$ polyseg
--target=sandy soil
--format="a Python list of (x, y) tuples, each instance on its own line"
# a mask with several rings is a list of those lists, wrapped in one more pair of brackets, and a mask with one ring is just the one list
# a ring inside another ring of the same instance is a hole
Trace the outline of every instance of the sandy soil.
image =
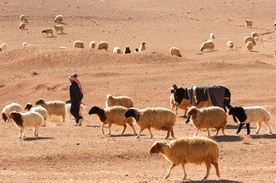
[[(216, 177), (213, 166), (211, 170), (209, 180), (204, 182), (276, 182), (276, 140), (275, 129), (276, 99), (275, 95), (276, 61), (274, 54), (276, 47), (276, 35), (274, 25), (276, 0), (218, 1), (213, 0), (195, 1), (142, 0), (136, 1), (118, 0), (48, 1), (25, 0), (0, 1), (0, 43), (7, 43), (7, 50), (0, 52), (0, 109), (15, 100), (23, 106), (28, 102), (34, 103), (39, 99), (64, 101), (69, 98), (69, 85), (68, 76), (72, 73), (77, 73), (84, 89), (84, 103), (87, 111), (93, 106), (104, 107), (106, 94), (131, 96), (137, 108), (156, 107), (170, 108), (169, 99), (171, 85), (175, 84), (181, 87), (196, 85), (222, 85), (228, 87), (232, 94), (232, 105), (259, 105), (265, 107), (272, 115), (271, 123), (274, 134), (270, 135), (266, 126), (262, 127), (260, 134), (255, 134), (255, 125), (251, 125), (251, 135), (247, 135), (244, 128), (240, 134), (236, 134), (237, 126), (229, 115), (226, 132), (227, 136), (221, 134), (213, 139), (218, 142), (220, 149), (219, 165), (221, 178)], [(74, 120), (62, 122), (60, 117), (53, 117), (48, 120), (46, 128), (41, 126), (38, 139), (34, 137), (31, 130), (26, 130), (26, 140), (18, 140), (18, 130), (13, 123), (1, 121), (0, 126), (0, 182), (181, 182), (183, 175), (181, 166), (176, 167), (168, 180), (163, 179), (171, 163), (160, 155), (149, 155), (149, 149), (156, 140), (164, 140), (166, 132), (153, 130), (154, 136), (151, 140), (147, 130), (142, 133), (141, 139), (137, 140), (129, 126), (124, 135), (120, 135), (122, 127), (112, 126), (112, 135), (102, 134), (100, 121), (97, 115), (88, 115), (86, 111), (84, 117), (86, 122), (80, 127), (74, 127)], [(176, 138), (194, 135), (195, 129), (191, 124), (184, 124), (183, 110), (179, 110), (177, 117), (177, 122), (174, 128)], [(64, 34), (47, 37), (40, 32), (44, 29), (55, 25), (54, 18), (58, 13), (64, 15)], [(205, 165), (188, 164), (186, 168), (188, 176), (187, 182), (199, 182), (206, 173)], [(116, 45), (124, 49), (127, 45), (133, 50), (143, 42), (147, 43), (147, 51), (125, 55), (116, 55), (111, 52)], [(260, 34), (252, 53), (246, 50), (242, 39), (254, 31)], [(202, 43), (208, 39), (211, 32), (215, 34), (215, 51), (204, 51), (202, 55), (199, 49)], [(98, 42), (104, 40), (109, 43), (109, 52), (88, 48), (90, 41)], [(25, 14), (29, 21), (25, 30), (18, 29), (20, 14)], [(171, 57), (168, 50), (173, 46), (179, 47), (183, 57)], [(75, 40), (83, 40), (85, 49), (74, 49), (72, 45)], [(245, 18), (253, 20), (253, 27), (247, 29), (244, 25)], [(235, 45), (233, 49), (228, 49), (225, 43), (231, 39)], [(207, 136), (207, 131), (201, 131), (198, 135)], [(30, 43), (28, 47), (21, 47), (23, 42)]]

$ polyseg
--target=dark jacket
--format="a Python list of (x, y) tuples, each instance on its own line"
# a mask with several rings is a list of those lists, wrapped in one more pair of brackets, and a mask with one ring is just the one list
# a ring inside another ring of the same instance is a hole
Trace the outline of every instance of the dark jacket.
[(81, 102), (81, 101), (83, 97), (83, 95), (80, 90), (78, 84), (76, 82), (72, 82), (70, 86), (70, 97), (71, 103), (77, 103)]

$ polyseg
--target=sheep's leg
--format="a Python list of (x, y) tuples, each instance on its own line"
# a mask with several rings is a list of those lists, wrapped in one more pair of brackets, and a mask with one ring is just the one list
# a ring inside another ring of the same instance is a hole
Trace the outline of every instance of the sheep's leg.
[(208, 137), (210, 138), (210, 132), (208, 127), (207, 129), (206, 129), (208, 133)]
[(151, 128), (148, 128), (149, 132), (151, 136), (152, 139), (153, 137), (153, 135), (151, 131)]
[(208, 178), (211, 166), (211, 163), (207, 162), (205, 162), (207, 170), (205, 177), (202, 179), (205, 180)]
[(219, 168), (218, 167), (218, 163), (216, 162), (214, 162), (210, 164), (213, 164), (216, 170), (216, 175), (220, 178)]
[(62, 122), (65, 122), (65, 114), (63, 114), (62, 117), (63, 118)]
[(111, 133), (111, 124), (108, 125), (109, 131), (108, 135), (112, 134)]
[(121, 134), (124, 134), (125, 130), (127, 127), (127, 125), (125, 123), (123, 126), (123, 132), (122, 130)]
[(196, 136), (197, 136), (199, 129), (197, 129), (195, 134), (193, 135)]
[(217, 128), (217, 130), (215, 136), (217, 136), (219, 132), (220, 128)]
[(171, 167), (170, 167), (168, 172), (164, 178), (165, 179), (167, 179), (169, 177), (172, 170), (176, 165), (174, 164), (173, 163)]
[(175, 137), (174, 136), (174, 132), (172, 127), (171, 130), (171, 135), (174, 139)]
[(167, 131), (167, 137), (166, 135), (165, 139), (168, 139), (170, 132), (169, 128)]
[(242, 126), (245, 124), (241, 123), (240, 123), (239, 127), (236, 133), (237, 134), (239, 134), (239, 131), (240, 133)]
[(37, 137), (38, 137), (38, 127), (35, 127), (33, 131), (34, 136)]
[(247, 123), (246, 125), (247, 131), (247, 135), (251, 134), (250, 133), (250, 123)]
[(184, 176), (182, 180), (185, 180), (187, 176), (185, 168), (185, 164), (183, 162), (182, 167), (184, 174)]
[(102, 132), (104, 135), (104, 124), (102, 124)]
[(262, 122), (255, 124), (257, 125), (256, 134), (259, 134), (260, 129), (262, 125)]
[(269, 130), (270, 134), (272, 134), (272, 128), (269, 122), (270, 121), (264, 121), (265, 124)]
[(136, 135), (136, 131), (133, 124), (131, 123), (128, 124), (132, 127), (132, 128), (134, 132), (134, 135)]
[(140, 133), (145, 129), (140, 129), (136, 138), (136, 139), (140, 138)]
[(222, 128), (222, 132), (225, 137), (225, 135), (224, 128)]
[(23, 129), (20, 129), (19, 134), (19, 139), (23, 138), (22, 137)]

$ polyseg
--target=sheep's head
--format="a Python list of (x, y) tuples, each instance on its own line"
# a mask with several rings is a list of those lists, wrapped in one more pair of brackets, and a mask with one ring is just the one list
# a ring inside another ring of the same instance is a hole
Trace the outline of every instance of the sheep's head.
[(129, 109), (127, 112), (126, 112), (124, 116), (127, 118), (130, 117), (134, 117), (138, 123), (139, 117), (138, 110), (134, 108)]
[(91, 108), (88, 113), (90, 115), (94, 114), (98, 114), (99, 117), (102, 123), (103, 122), (105, 125), (106, 118), (107, 120), (104, 110), (96, 106), (95, 106)]
[(241, 107), (232, 107), (229, 111), (229, 115), (233, 115), (233, 116), (237, 117), (240, 122), (244, 122), (247, 118), (247, 116), (243, 108)]
[(150, 150), (150, 154), (155, 154), (153, 153), (159, 154), (161, 150), (161, 148), (162, 148), (160, 143), (162, 143), (157, 141), (152, 145), (152, 146)]
[(37, 105), (41, 105), (45, 104), (45, 101), (43, 99), (39, 99), (35, 104)]
[(26, 107), (25, 105), (25, 110), (29, 110), (28, 111), (33, 107), (31, 103), (27, 103)]
[(2, 113), (2, 117), (5, 122), (8, 120), (8, 119), (5, 113)]
[(13, 119), (17, 126), (23, 126), (22, 123), (23, 125), (23, 120), (21, 114), (17, 112), (13, 111), (14, 112), (11, 112), (9, 117)]
[(188, 116), (192, 116), (192, 118), (196, 118), (195, 117), (198, 111), (198, 109), (194, 106), (190, 108), (188, 112)]

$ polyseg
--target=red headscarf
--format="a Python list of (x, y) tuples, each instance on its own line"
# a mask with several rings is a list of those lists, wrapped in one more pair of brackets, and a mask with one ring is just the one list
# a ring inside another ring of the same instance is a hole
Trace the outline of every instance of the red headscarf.
[(71, 83), (72, 82), (76, 82), (77, 83), (80, 90), (83, 95), (82, 87), (80, 82), (77, 78), (77, 74), (73, 74), (68, 77)]

